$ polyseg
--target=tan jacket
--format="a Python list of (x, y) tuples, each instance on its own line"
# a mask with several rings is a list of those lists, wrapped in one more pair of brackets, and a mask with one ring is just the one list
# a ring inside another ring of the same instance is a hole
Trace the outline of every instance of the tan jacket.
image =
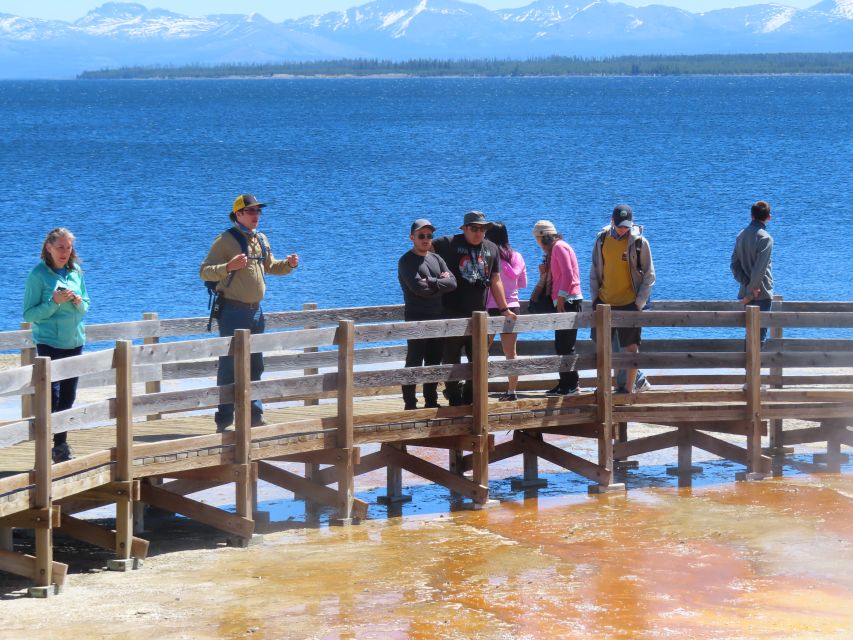
[[(262, 233), (250, 239), (247, 233), (249, 262), (245, 268), (229, 273), (226, 268), (228, 262), (242, 252), (239, 242), (228, 232), (224, 232), (216, 238), (200, 268), (200, 278), (205, 281), (218, 281), (217, 290), (223, 298), (246, 303), (259, 303), (265, 295), (265, 274), (284, 275), (289, 274), (293, 269), (286, 260), (275, 260), (268, 242)], [(261, 267), (260, 260), (251, 258), (260, 258), (262, 254), (260, 240), (266, 244), (266, 259)]]

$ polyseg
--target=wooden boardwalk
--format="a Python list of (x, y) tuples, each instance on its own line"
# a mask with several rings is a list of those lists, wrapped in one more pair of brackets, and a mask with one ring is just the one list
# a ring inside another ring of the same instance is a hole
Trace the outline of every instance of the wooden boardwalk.
[[(625, 491), (614, 479), (614, 465), (634, 455), (674, 448), (680, 473), (691, 474), (694, 447), (743, 465), (742, 479), (759, 480), (771, 472), (771, 455), (784, 455), (790, 443), (827, 442), (826, 468), (837, 470), (844, 458), (841, 447), (853, 445), (853, 341), (832, 338), (784, 340), (784, 327), (853, 328), (853, 303), (783, 303), (782, 310), (764, 314), (724, 302), (663, 303), (656, 312), (613, 312), (601, 305), (596, 312), (519, 317), (516, 323), (475, 313), (472, 319), (398, 323), (400, 307), (269, 313), (267, 325), (288, 331), (162, 343), (159, 338), (198, 334), (202, 319), (159, 321), (152, 314), (141, 322), (90, 328), (90, 340), (118, 337), (115, 348), (54, 362), (33, 356), (28, 330), (0, 334), (0, 348), (21, 348), (23, 366), (0, 373), (0, 393), (21, 395), (23, 418), (0, 427), (0, 521), (0, 569), (33, 578), (33, 595), (45, 595), (62, 584), (67, 567), (52, 560), (53, 529), (115, 551), (114, 570), (136, 566), (147, 552), (148, 543), (132, 534), (145, 504), (184, 515), (222, 530), (237, 544), (249, 544), (256, 530), (258, 478), (337, 510), (334, 524), (349, 525), (366, 516), (367, 504), (355, 497), (355, 479), (362, 474), (386, 468), (388, 504), (402, 500), (402, 470), (443, 485), (478, 509), (489, 504), (489, 463), (519, 456), (523, 486), (539, 486), (538, 460), (545, 460), (589, 479), (591, 492)], [(742, 327), (744, 339), (679, 339), (646, 341), (640, 354), (612, 353), (609, 343), (581, 343), (575, 356), (552, 356), (549, 342), (521, 344), (523, 357), (512, 361), (490, 360), (487, 345), (488, 334), (593, 327), (606, 336), (614, 326), (666, 327)], [(411, 338), (471, 335), (474, 353), (470, 364), (378, 369), (361, 366), (399, 362), (406, 347), (384, 345)], [(398, 385), (471, 379), (475, 400), (468, 406), (402, 411)], [(49, 382), (79, 376), (82, 386), (111, 385), (115, 392), (105, 398), (52, 415), (49, 410)], [(223, 355), (235, 361), (235, 385), (162, 392), (161, 381), (209, 378)], [(613, 367), (654, 369), (654, 391), (624, 396), (612, 393)], [(558, 370), (586, 370), (586, 393), (550, 399), (541, 393)], [(223, 483), (234, 485), (236, 513), (226, 512), (186, 496)], [(522, 381), (522, 389), (538, 389), (515, 402), (498, 402), (488, 396), (509, 373), (538, 378)], [(235, 430), (215, 434), (212, 416), (186, 414), (214, 407), (221, 401), (236, 403)], [(50, 462), (51, 433), (69, 430), (77, 458), (54, 466)], [(116, 505), (115, 530), (102, 529), (75, 515), (105, 503)], [(592, 460), (555, 445), (549, 436), (574, 436), (593, 440), (599, 454)], [(13, 526), (36, 530), (36, 556), (13, 553), (8, 543)], [(249, 354), (267, 352), (267, 370), (290, 371), (289, 377), (249, 381)], [(267, 426), (249, 426), (251, 399), (288, 403), (266, 411)], [(447, 469), (410, 452), (410, 445), (447, 451)], [(667, 427), (662, 433), (632, 438), (628, 424), (638, 421)], [(807, 420), (813, 426), (783, 431), (784, 419)], [(759, 329), (770, 325), (774, 339), (761, 351)], [(304, 463), (305, 476), (286, 471), (278, 462)], [(512, 437), (495, 444), (494, 432), (511, 431)], [(793, 366), (810, 374), (786, 374)]]

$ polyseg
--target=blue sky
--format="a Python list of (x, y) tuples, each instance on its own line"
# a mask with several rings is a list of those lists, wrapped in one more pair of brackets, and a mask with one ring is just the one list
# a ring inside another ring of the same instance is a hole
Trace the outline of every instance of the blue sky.
[[(218, 13), (245, 13), (257, 12), (276, 22), (287, 19), (340, 10), (366, 3), (366, 0), (144, 0), (140, 3), (150, 8), (157, 7), (188, 15), (200, 15)], [(102, 0), (0, 0), (0, 12), (27, 17), (73, 21), (83, 16), (90, 10), (102, 4)], [(765, 3), (771, 0), (656, 0), (626, 0), (627, 5), (661, 4), (675, 6), (694, 12), (706, 11), (711, 9)], [(477, 4), (492, 9), (524, 6), (533, 0), (478, 0)], [(772, 0), (779, 4), (798, 7), (807, 7), (816, 4), (820, 0)]]

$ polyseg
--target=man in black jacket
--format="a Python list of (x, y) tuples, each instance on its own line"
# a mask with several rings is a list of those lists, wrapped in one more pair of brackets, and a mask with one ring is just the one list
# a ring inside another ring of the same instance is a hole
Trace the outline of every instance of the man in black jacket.
[[(437, 320), (442, 317), (441, 295), (456, 289), (456, 280), (441, 257), (430, 252), (435, 227), (426, 219), (419, 219), (412, 223), (409, 236), (414, 246), (400, 258), (398, 264), (398, 277), (404, 298), (404, 317), (406, 321)], [(405, 367), (413, 367), (437, 365), (441, 363), (443, 347), (443, 338), (409, 339)], [(437, 383), (423, 383), (423, 394), (426, 408), (438, 407), (437, 392)], [(416, 385), (402, 385), (402, 392), (405, 410), (416, 409)]]
[[(443, 258), (457, 282), (456, 290), (444, 295), (442, 299), (445, 318), (470, 318), (474, 311), (484, 311), (486, 307), (487, 293), (490, 290), (498, 306), (499, 314), (514, 319), (517, 315), (507, 307), (501, 276), (501, 264), (497, 246), (485, 238), (485, 231), (492, 224), (487, 222), (485, 214), (479, 211), (470, 211), (465, 214), (461, 229), (463, 233), (436, 239), (433, 243), (433, 251)], [(444, 344), (443, 364), (459, 364), (464, 349), (470, 363), (472, 356), (472, 340), (470, 336), (446, 337)], [(473, 388), (470, 380), (466, 380), (464, 390), (458, 381), (446, 381), (445, 394), (451, 406), (470, 404), (473, 396)]]

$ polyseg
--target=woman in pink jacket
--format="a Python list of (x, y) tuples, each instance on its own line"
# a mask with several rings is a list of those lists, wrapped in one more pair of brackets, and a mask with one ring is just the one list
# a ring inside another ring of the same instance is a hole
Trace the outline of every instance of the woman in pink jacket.
[[(570, 245), (564, 241), (552, 222), (547, 220), (540, 220), (534, 224), (533, 235), (545, 253), (545, 260), (540, 269), (540, 279), (530, 298), (534, 298), (543, 287), (554, 302), (556, 312), (580, 312), (582, 300), (578, 262), (574, 251)], [(578, 371), (572, 371), (559, 371), (559, 384), (546, 393), (552, 396), (564, 396), (578, 394)], [(558, 355), (574, 355), (577, 333), (577, 329), (555, 329), (555, 350)]]
[[(527, 287), (527, 277), (525, 261), (520, 253), (512, 249), (509, 240), (506, 225), (496, 221), (486, 232), (486, 238), (496, 244), (499, 250), (501, 262), (501, 278), (506, 298), (507, 307), (517, 314), (520, 307), (518, 291)], [(517, 357), (516, 347), (517, 333), (502, 333), (501, 338), (501, 344), (503, 352), (507, 360), (513, 359)], [(502, 401), (517, 401), (517, 388), (518, 376), (509, 376), (507, 392), (498, 397)], [(486, 308), (490, 316), (498, 316), (498, 305), (489, 291)], [(490, 336), (490, 347), (495, 337)]]

